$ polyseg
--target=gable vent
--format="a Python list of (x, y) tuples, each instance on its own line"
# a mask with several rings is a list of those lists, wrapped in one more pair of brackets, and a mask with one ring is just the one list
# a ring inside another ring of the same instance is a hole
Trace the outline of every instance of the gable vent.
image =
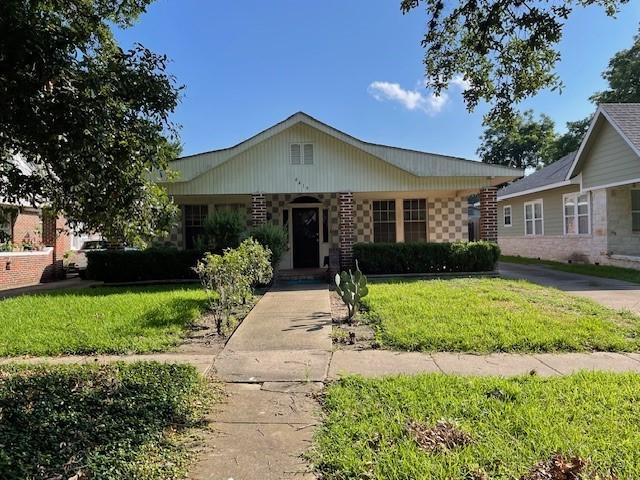
[(292, 165), (300, 165), (301, 163), (301, 144), (291, 144), (290, 147), (290, 160)]
[(314, 145), (311, 143), (294, 143), (290, 145), (290, 163), (293, 165), (313, 165), (314, 161)]
[(304, 148), (303, 163), (306, 165), (312, 165), (313, 163), (313, 144), (307, 143), (308, 144), (304, 144)]

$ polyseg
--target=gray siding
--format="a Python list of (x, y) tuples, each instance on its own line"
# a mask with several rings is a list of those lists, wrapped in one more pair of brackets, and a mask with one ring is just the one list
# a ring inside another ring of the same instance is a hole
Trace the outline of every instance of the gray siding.
[[(498, 237), (517, 237), (524, 236), (524, 203), (539, 199), (543, 199), (543, 212), (544, 234), (546, 236), (563, 234), (563, 213), (562, 200), (563, 194), (578, 191), (579, 185), (571, 185), (563, 187), (504, 200), (498, 201)], [(512, 227), (504, 227), (503, 208), (505, 205), (511, 205), (512, 209)]]
[(582, 182), (585, 189), (628, 181), (640, 178), (640, 159), (612, 126), (607, 122), (603, 122), (599, 128), (589, 150), (582, 160)]

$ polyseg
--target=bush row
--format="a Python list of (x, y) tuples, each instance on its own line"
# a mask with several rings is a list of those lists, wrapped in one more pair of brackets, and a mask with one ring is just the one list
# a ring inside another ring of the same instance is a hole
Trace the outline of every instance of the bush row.
[(190, 250), (184, 251), (169, 248), (165, 249), (151, 249), (140, 251), (99, 251), (87, 253), (87, 269), (85, 274), (87, 279), (109, 282), (125, 282), (180, 279), (198, 279), (197, 274), (193, 269), (203, 255), (202, 251)]
[(419, 242), (415, 243), (359, 243), (354, 246), (354, 257), (358, 260), (360, 269), (366, 274), (386, 274), (472, 272), (493, 271), (500, 255), (500, 250), (497, 244), (484, 241), (476, 242), (434, 243)]

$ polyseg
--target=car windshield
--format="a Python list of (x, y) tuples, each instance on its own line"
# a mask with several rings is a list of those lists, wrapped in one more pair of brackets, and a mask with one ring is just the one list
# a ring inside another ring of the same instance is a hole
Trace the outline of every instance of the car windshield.
[(106, 242), (102, 241), (86, 241), (82, 246), (82, 250), (90, 250), (105, 249), (106, 247)]

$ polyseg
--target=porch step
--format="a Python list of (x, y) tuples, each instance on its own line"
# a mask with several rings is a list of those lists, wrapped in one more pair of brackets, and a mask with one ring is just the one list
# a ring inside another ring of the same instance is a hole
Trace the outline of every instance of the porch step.
[(296, 269), (278, 270), (275, 275), (275, 279), (277, 282), (292, 283), (300, 283), (326, 281), (327, 279), (327, 268), (310, 268), (308, 269)]

